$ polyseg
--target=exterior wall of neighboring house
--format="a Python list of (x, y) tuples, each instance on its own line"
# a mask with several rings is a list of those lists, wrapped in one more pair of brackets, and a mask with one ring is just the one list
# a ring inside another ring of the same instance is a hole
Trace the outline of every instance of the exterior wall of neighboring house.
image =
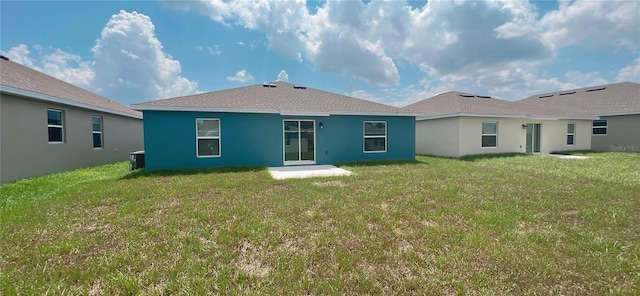
[[(460, 156), (478, 154), (525, 152), (525, 147), (526, 131), (521, 127), (524, 119), (520, 118), (473, 117), (460, 117)], [(482, 122), (497, 122), (497, 147), (482, 147)]]
[[(160, 111), (144, 111), (145, 163), (147, 170), (236, 166), (284, 166), (284, 149), (283, 120), (315, 120), (315, 164), (330, 164), (338, 162), (391, 159), (398, 160), (415, 159), (415, 117), (353, 116), (344, 115), (334, 116), (285, 116), (277, 114), (188, 112)], [(220, 155), (215, 157), (197, 157), (196, 120), (201, 118), (219, 119), (220, 142)], [(386, 137), (387, 151), (378, 153), (367, 153), (363, 152), (364, 134), (364, 120), (386, 121), (387, 131)]]
[[(607, 121), (607, 135), (599, 135), (597, 134), (591, 135), (591, 149), (599, 151), (640, 152), (640, 114), (634, 114), (632, 115), (608, 116), (601, 116), (600, 118)], [(589, 129), (591, 133), (592, 128), (590, 125)]]
[(416, 121), (416, 153), (422, 155), (433, 155), (449, 157), (460, 157), (460, 139), (459, 135), (460, 129), (460, 117), (451, 117), (449, 118), (433, 119)]
[[(0, 182), (5, 182), (85, 167), (120, 161), (128, 161), (130, 152), (143, 149), (142, 120), (113, 114), (9, 95), (2, 93), (0, 101), (1, 125)], [(54, 109), (63, 111), (64, 121), (63, 127), (64, 135), (64, 143), (49, 143), (47, 109)], [(93, 115), (102, 117), (102, 125), (103, 149), (93, 149), (93, 138), (92, 119)]]
[[(416, 121), (416, 153), (422, 154), (452, 157), (459, 157), (467, 155), (501, 153), (526, 153), (527, 132), (523, 125), (530, 123), (541, 124), (540, 141), (540, 154), (548, 154), (555, 151), (578, 150), (591, 149), (590, 135), (591, 129), (591, 120), (535, 120), (526, 118), (488, 117), (477, 117), (463, 116), (457, 117)], [(482, 147), (482, 122), (497, 122), (497, 147)], [(567, 145), (567, 126), (570, 122), (575, 124), (574, 139), (574, 145)]]
[[(591, 149), (591, 142), (590, 138), (591, 128), (591, 120), (546, 120), (544, 121), (538, 121), (534, 123), (541, 123), (541, 154), (549, 154), (557, 151), (580, 150), (587, 150)], [(574, 145), (567, 145), (567, 127), (569, 123), (575, 124), (574, 135)]]

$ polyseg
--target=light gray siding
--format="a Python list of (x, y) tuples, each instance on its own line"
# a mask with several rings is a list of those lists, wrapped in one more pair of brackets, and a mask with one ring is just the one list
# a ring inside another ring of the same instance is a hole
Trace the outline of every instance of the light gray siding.
[(633, 115), (609, 116), (602, 116), (601, 119), (607, 120), (607, 124), (608, 126), (606, 135), (591, 135), (591, 146), (593, 150), (602, 151), (635, 152), (640, 152), (640, 114), (635, 114)]
[[(0, 100), (0, 183), (74, 169), (127, 160), (131, 151), (143, 149), (143, 137), (142, 120), (138, 119), (85, 109), (15, 96), (3, 93)], [(64, 111), (64, 143), (50, 144), (48, 140), (47, 113), (48, 108)], [(93, 149), (92, 116), (101, 116), (103, 120), (103, 149)]]

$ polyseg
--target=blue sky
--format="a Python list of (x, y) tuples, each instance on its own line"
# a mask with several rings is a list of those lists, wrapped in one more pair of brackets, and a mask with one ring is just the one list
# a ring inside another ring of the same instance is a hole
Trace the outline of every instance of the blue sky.
[(640, 2), (636, 1), (457, 1), (310, 1), (209, 1), (70, 1), (66, 2), (26, 1), (0, 1), (0, 51), (10, 59), (126, 104), (281, 80), (397, 106), (403, 106), (442, 92), (453, 90), (516, 100), (533, 94), (624, 81), (640, 82)]

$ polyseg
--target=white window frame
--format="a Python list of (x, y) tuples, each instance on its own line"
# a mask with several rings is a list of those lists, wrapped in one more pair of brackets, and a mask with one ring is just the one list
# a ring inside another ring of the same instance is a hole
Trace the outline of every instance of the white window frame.
[[(387, 121), (384, 121), (378, 120), (376, 121), (363, 121), (363, 152), (366, 153), (385, 153), (387, 152), (388, 142), (387, 144), (388, 125)], [(366, 139), (368, 139), (369, 138), (383, 138), (384, 140), (384, 150), (382, 151), (366, 151)], [(384, 123), (385, 127), (383, 136), (377, 135), (371, 135), (367, 136), (366, 133), (366, 124), (369, 123), (373, 124), (380, 123)]]
[[(576, 132), (575, 134), (576, 124), (574, 123), (568, 123), (567, 126), (567, 146), (574, 146), (576, 141), (575, 136)], [(569, 132), (569, 126), (573, 126), (573, 132)], [(569, 136), (572, 136), (572, 142), (570, 145), (569, 142)]]
[[(592, 135), (595, 136), (606, 136), (608, 133), (608, 120), (606, 119), (600, 119), (598, 120), (593, 120), (592, 123)], [(593, 132), (596, 129), (604, 129), (606, 133), (602, 134), (597, 134)], [(607, 124), (603, 126), (596, 126), (594, 125), (596, 121), (603, 121)]]
[[(91, 124), (92, 130), (92, 145), (94, 150), (99, 150), (104, 148), (103, 126), (103, 117), (101, 116), (94, 115), (92, 118)], [(100, 130), (98, 131), (93, 130), (93, 122), (95, 118), (96, 118), (100, 120)], [(101, 135), (100, 136), (100, 146), (98, 147), (95, 146), (94, 137), (97, 134)]]
[[(496, 149), (498, 146), (498, 140), (499, 122), (497, 121), (483, 121), (481, 127), (481, 148), (484, 149)], [(483, 125), (486, 123), (495, 123), (496, 129), (495, 133), (489, 134), (490, 133), (485, 134), (483, 130)], [(483, 143), (482, 138), (485, 136), (494, 136), (495, 138), (495, 146), (483, 146)]]
[[(219, 118), (196, 118), (195, 121), (195, 134), (196, 132), (195, 143), (196, 157), (199, 158), (210, 158), (221, 157), (222, 152), (221, 149), (221, 123)], [(201, 121), (199, 120), (210, 121), (218, 121), (218, 129), (219, 131), (218, 136), (206, 136), (200, 137), (198, 134), (198, 121)], [(199, 151), (198, 147), (199, 141), (197, 141), (201, 139), (218, 139), (218, 155), (199, 155)]]
[[(64, 128), (65, 120), (64, 115), (65, 115), (63, 110), (48, 108), (47, 111), (47, 131), (48, 143), (53, 144), (61, 144), (65, 142), (65, 133)], [(61, 140), (59, 141), (51, 141), (49, 138), (49, 134), (48, 129), (52, 127), (55, 128), (60, 128), (61, 130)], [(58, 124), (49, 124), (48, 119), (48, 115), (49, 111), (58, 112), (60, 113), (61, 122), (58, 126)]]

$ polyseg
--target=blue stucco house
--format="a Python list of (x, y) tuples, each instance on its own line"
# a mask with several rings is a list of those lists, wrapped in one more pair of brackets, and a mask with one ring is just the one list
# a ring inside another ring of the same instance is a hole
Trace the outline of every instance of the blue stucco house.
[(218, 167), (227, 166), (273, 166), (331, 164), (338, 162), (377, 160), (411, 160), (415, 158), (415, 114), (403, 109), (283, 82), (275, 82), (134, 104), (132, 108), (143, 112), (145, 159), (147, 170)]

